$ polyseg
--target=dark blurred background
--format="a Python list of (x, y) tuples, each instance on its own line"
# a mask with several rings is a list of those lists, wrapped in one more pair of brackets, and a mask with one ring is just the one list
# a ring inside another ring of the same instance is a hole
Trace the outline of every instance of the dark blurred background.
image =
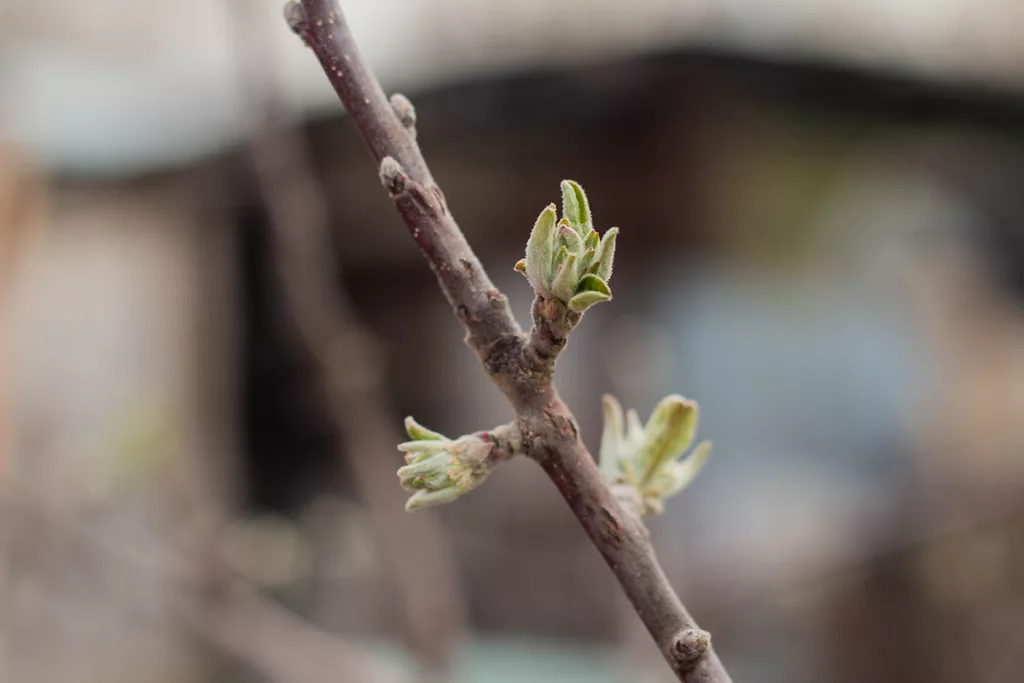
[[(407, 516), (396, 477), (403, 415), (454, 437), (511, 419), (506, 403), (481, 370), (312, 55), (285, 27), (277, 0), (43, 1), (0, 6), (0, 590), (0, 681), (31, 683), (398, 680), (507, 681), (662, 681), (662, 664), (603, 563), (538, 467), (519, 458), (455, 505)], [(700, 436), (716, 444), (706, 471), (649, 526), (666, 570), (738, 682), (1008, 683), (1024, 679), (1024, 4), (1011, 0), (880, 0), (864, 3), (734, 0), (494, 3), (465, 0), (343, 1), (353, 30), (388, 91), (404, 91), (417, 105), (419, 142), (466, 235), (524, 323), (532, 292), (513, 268), (536, 216), (569, 177), (586, 187), (599, 230), (621, 226), (612, 303), (589, 311), (559, 364), (559, 386), (594, 450), (600, 437), (600, 394), (610, 391), (645, 416), (663, 395), (678, 391), (701, 402)], [(327, 226), (313, 250), (328, 257), (336, 337), (360, 339), (324, 361), (297, 327), (279, 269), (274, 180), (253, 173), (252, 152), (268, 136), (302, 151), (279, 179), (305, 174), (322, 190)], [(270, 100), (284, 116), (269, 128), (259, 110)]]

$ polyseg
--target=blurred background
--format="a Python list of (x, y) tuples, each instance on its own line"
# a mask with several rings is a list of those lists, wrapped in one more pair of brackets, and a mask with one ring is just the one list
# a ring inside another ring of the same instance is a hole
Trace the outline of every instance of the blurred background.
[[(456, 504), (408, 516), (396, 476), (403, 415), (455, 437), (511, 419), (510, 409), (479, 367), (313, 56), (283, 24), (279, 0), (6, 1), (0, 15), (0, 681), (51, 683), (410, 681), (664, 681), (664, 666), (604, 564), (537, 466), (518, 458)], [(1010, 683), (1024, 678), (1024, 5), (1017, 0), (807, 0), (563, 1), (353, 0), (342, 3), (357, 38), (388, 92), (404, 91), (418, 107), (418, 138), (463, 230), (525, 324), (532, 292), (513, 268), (536, 216), (569, 177), (586, 187), (599, 230), (621, 226), (612, 304), (589, 311), (559, 364), (559, 384), (592, 449), (599, 443), (601, 393), (612, 392), (643, 415), (671, 391), (697, 399), (715, 452), (701, 477), (649, 524), (665, 569), (738, 682)]]

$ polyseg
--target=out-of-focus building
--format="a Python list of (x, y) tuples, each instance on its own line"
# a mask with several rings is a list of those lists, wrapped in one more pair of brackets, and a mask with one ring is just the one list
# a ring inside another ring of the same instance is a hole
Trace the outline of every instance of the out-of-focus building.
[[(345, 3), (346, 13), (364, 49), (386, 86), (419, 91), (502, 74), (604, 63), (637, 55), (707, 47), (774, 60), (846, 65), (868, 72), (901, 74), (930, 81), (993, 86), (1019, 92), (1024, 76), (1024, 48), (1019, 34), (1024, 12), (1015, 0), (990, 0), (981, 8), (968, 0), (878, 0), (854, 4), (833, 0), (789, 0), (767, 4), (754, 0), (640, 0), (617, 3), (593, 3), (586, 0), (526, 1), (497, 6), (486, 0), (357, 0)], [(57, 165), (86, 171), (154, 167), (194, 159), (212, 150), (239, 143), (247, 110), (237, 94), (237, 66), (230, 37), (237, 8), (250, 3), (163, 0), (142, 5), (124, 0), (109, 0), (97, 5), (64, 0), (46, 0), (30, 3), (6, 3), (0, 25), (4, 114), (2, 128)], [(303, 111), (337, 111), (336, 101), (298, 42), (278, 25), (281, 3), (276, 0), (256, 0), (265, 20), (265, 45), (281, 72), (284, 92)]]

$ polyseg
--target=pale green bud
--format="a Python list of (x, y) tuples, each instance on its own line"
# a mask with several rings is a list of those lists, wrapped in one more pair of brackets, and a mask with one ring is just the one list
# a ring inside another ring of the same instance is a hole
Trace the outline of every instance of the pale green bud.
[(406, 465), (397, 471), (402, 487), (414, 494), (407, 503), (406, 510), (449, 502), (478, 486), (486, 478), (497, 459), (491, 457), (494, 444), (486, 434), (471, 434), (452, 440), (419, 425), (411, 418), (406, 419), (406, 428), (415, 440), (399, 444), (398, 448), (405, 453)]
[(525, 258), (516, 263), (515, 268), (526, 276), (537, 294), (558, 299), (574, 312), (582, 313), (594, 304), (612, 299), (612, 294), (608, 283), (611, 273), (618, 228), (610, 228), (602, 239), (593, 228), (591, 211), (585, 194), (577, 182), (566, 180), (561, 185), (563, 200), (563, 217), (558, 221), (554, 205), (549, 205), (539, 216), (528, 240)]
[[(600, 452), (601, 471), (612, 485), (618, 497), (643, 514), (656, 514), (662, 512), (664, 501), (690, 484), (699, 472), (710, 455), (711, 442), (701, 442), (688, 457), (683, 457), (695, 435), (698, 418), (698, 407), (696, 403), (677, 395), (672, 395), (659, 402), (646, 425), (642, 425), (636, 412), (631, 410), (626, 413), (624, 425), (622, 409), (617, 400), (610, 396), (604, 396), (605, 423)], [(632, 492), (628, 497), (622, 493), (627, 489)]]

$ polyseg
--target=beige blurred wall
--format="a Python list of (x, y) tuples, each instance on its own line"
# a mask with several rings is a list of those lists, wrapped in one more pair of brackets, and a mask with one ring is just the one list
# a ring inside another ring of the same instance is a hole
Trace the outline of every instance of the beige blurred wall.
[(50, 210), (19, 254), (19, 266), (9, 279), (4, 335), (10, 429), (0, 490), (0, 590), (4, 607), (0, 614), (0, 680), (62, 683), (194, 680), (206, 657), (180, 622), (181, 584), (210, 551), (230, 497), (223, 486), (234, 440), (233, 403), (221, 392), (232, 385), (231, 252), (226, 231), (200, 218), (173, 188), (159, 183), (149, 187), (60, 187), (49, 191)]

